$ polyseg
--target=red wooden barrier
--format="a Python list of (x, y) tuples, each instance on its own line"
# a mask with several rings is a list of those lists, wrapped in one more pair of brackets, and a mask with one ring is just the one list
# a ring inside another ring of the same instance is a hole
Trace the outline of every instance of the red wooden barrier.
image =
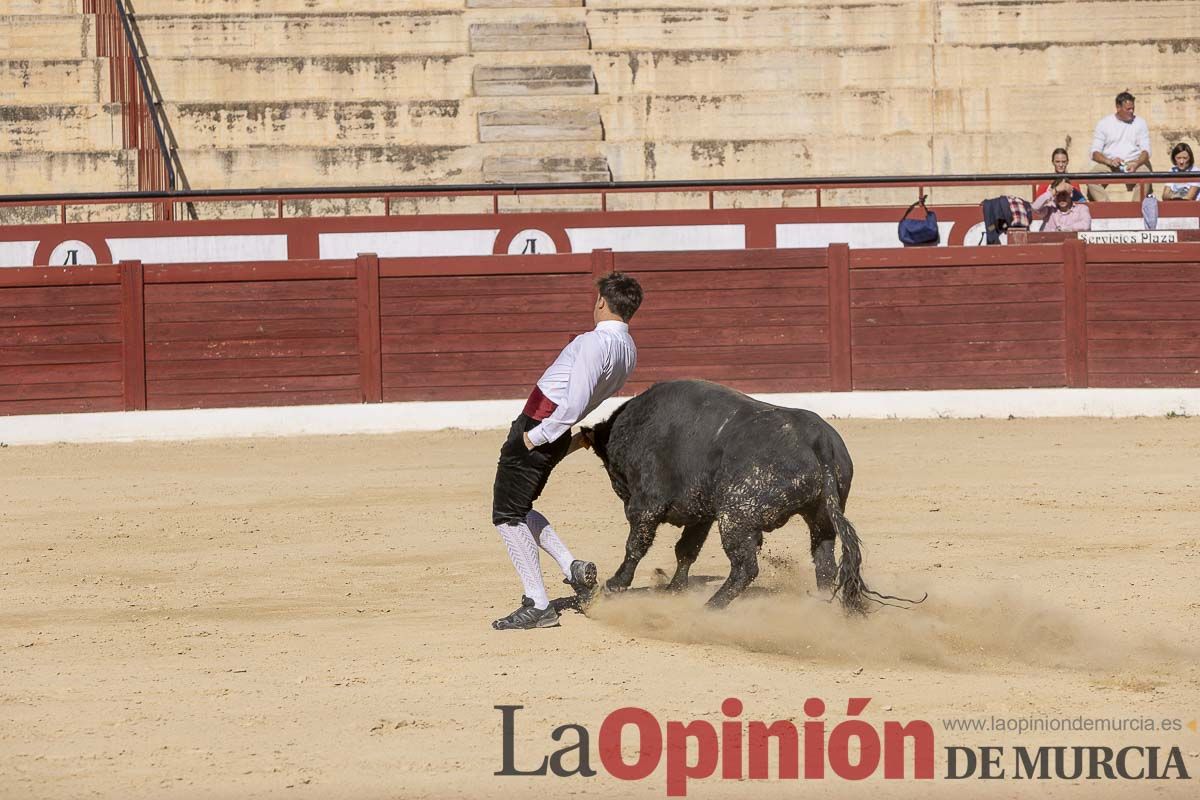
[(656, 381), (692, 377), (727, 383), (751, 392), (826, 391), (831, 389), (829, 280), (826, 249), (771, 249), (767, 250), (615, 254), (615, 266), (638, 277), (646, 296), (633, 325), (640, 357), (628, 391), (639, 392)]
[(643, 283), (647, 297), (634, 323), (640, 362), (627, 391), (638, 392), (654, 381), (683, 377), (708, 378), (754, 392), (1073, 386), (1200, 386), (1200, 243), (1148, 246), (1093, 246), (1072, 240), (1046, 246), (851, 251), (842, 244), (818, 249), (385, 259), (363, 254), (356, 260), (38, 268), (0, 269), (0, 413), (12, 413), (522, 397), (560, 347), (589, 326), (595, 275), (613, 268), (631, 272)]
[(17, 414), (77, 411), (110, 411), (123, 409), (123, 342), (121, 276), (117, 266), (21, 269), (0, 270), (0, 414)]
[(359, 337), (358, 282), (353, 261), (295, 261), (246, 264), (147, 265), (145, 290), (147, 406), (152, 409), (363, 402)]
[(382, 402), (382, 381), (379, 260), (375, 254), (364, 254), (359, 256), (356, 263), (357, 277), (357, 303), (358, 325), (357, 329), (361, 382), (361, 402)]

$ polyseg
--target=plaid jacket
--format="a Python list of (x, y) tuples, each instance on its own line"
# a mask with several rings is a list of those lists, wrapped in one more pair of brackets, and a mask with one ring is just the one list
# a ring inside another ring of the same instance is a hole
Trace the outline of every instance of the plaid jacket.
[(1029, 228), (1032, 220), (1032, 211), (1031, 204), (1023, 198), (1014, 196), (1006, 196), (1012, 212), (1012, 221), (1009, 226), (1013, 228)]

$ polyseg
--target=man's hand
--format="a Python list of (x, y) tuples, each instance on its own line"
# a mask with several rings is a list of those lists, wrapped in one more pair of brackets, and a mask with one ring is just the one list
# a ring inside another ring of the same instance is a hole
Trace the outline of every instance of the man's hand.
[(532, 450), (535, 446), (530, 437), (527, 431), (523, 435), (523, 440), (527, 450)]
[(1124, 163), (1122, 158), (1118, 157), (1114, 157), (1109, 159), (1109, 166), (1114, 168), (1118, 168)]

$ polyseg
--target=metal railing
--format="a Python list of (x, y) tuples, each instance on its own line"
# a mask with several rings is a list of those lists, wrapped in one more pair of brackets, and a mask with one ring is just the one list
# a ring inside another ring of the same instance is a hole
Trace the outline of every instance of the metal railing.
[[(175, 173), (159, 116), (160, 111), (154, 102), (141, 53), (123, 0), (84, 0), (84, 12), (96, 16), (97, 56), (109, 59), (111, 99), (121, 107), (124, 148), (137, 151), (138, 193), (171, 193), (176, 187)], [(156, 219), (172, 219), (172, 203), (157, 203)]]
[[(822, 191), (850, 189), (914, 189), (913, 201), (933, 187), (1000, 187), (1029, 186), (1064, 178), (1083, 184), (1147, 184), (1181, 180), (1178, 173), (1141, 172), (1134, 174), (1076, 173), (1029, 173), (923, 176), (863, 176), (763, 179), (635, 181), (618, 181), (599, 183), (488, 184), (225, 189), (174, 191), (168, 190), (110, 193), (49, 194), (0, 196), (0, 208), (47, 206), (58, 207), (60, 222), (68, 222), (67, 208), (92, 205), (150, 203), (169, 207), (183, 203), (274, 202), (277, 216), (283, 218), (285, 202), (294, 201), (370, 199), (382, 200), (384, 215), (392, 215), (392, 201), (423, 197), (489, 197), (493, 213), (500, 213), (503, 198), (590, 194), (600, 196), (599, 211), (609, 211), (608, 197), (622, 194), (691, 192), (707, 194), (707, 208), (716, 208), (716, 196), (723, 193), (781, 190), (812, 191), (817, 208), (837, 207), (822, 202)], [(895, 205), (895, 198), (879, 206)], [(989, 195), (981, 192), (980, 201)]]

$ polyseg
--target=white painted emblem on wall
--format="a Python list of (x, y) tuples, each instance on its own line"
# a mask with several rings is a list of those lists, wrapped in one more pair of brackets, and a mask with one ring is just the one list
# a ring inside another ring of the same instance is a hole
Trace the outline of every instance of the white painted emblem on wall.
[(49, 266), (94, 265), (98, 263), (96, 256), (92, 248), (80, 240), (69, 240), (56, 245), (49, 258)]
[(515, 255), (555, 254), (557, 251), (552, 237), (545, 232), (537, 229), (525, 229), (516, 234), (510, 242), (508, 248), (508, 254)]

